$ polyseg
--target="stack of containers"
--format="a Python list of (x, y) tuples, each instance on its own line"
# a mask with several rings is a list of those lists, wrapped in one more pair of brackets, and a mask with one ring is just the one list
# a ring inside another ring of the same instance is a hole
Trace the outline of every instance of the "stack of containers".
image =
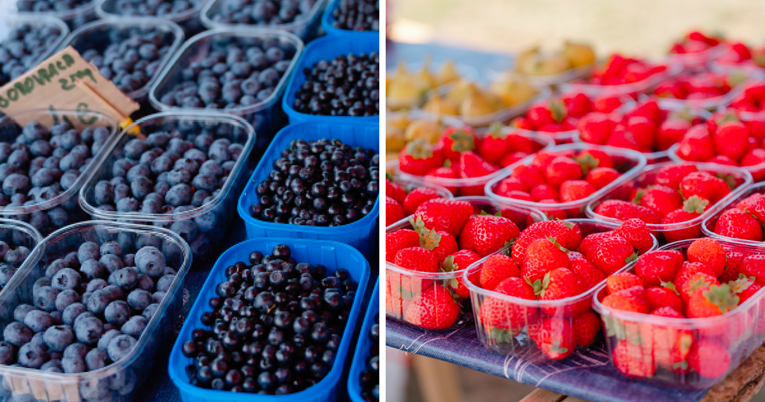
[(70, 30), (73, 30), (93, 20), (98, 19), (95, 11), (98, 0), (93, 0), (89, 1), (85, 1), (81, 4), (71, 9), (67, 10), (53, 11), (54, 10), (44, 11), (20, 11), (17, 7), (15, 11), (19, 17), (36, 19), (41, 17), (43, 18), (50, 17), (59, 19), (66, 23)]
[(260, 28), (265, 27), (277, 29), (284, 32), (288, 32), (297, 36), (306, 43), (314, 39), (319, 33), (319, 29), (321, 26), (321, 18), (329, 0), (316, 0), (309, 12), (289, 23), (269, 25), (234, 24), (224, 23), (220, 21), (220, 15), (224, 10), (238, 7), (238, 3), (234, 3), (230, 0), (211, 0), (206, 2), (201, 12), (201, 21), (204, 26), (209, 29), (225, 29)]
[[(202, 7), (206, 4), (206, 0), (191, 0), (193, 7), (187, 10), (169, 13), (161, 16), (153, 16), (147, 15), (143, 17), (161, 20), (168, 20), (173, 22), (182, 27), (186, 35), (190, 37), (203, 30), (201, 23), (200, 15)], [(127, 16), (119, 9), (119, 0), (100, 0), (96, 7), (96, 13), (99, 17), (104, 19), (119, 20)], [(137, 13), (132, 15), (137, 17)]]

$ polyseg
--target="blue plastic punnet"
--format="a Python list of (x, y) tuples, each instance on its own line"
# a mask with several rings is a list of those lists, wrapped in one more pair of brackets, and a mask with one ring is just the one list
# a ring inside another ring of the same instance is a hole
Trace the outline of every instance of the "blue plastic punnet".
[(328, 36), (339, 37), (343, 37), (346, 39), (354, 40), (360, 37), (374, 37), (379, 40), (379, 31), (359, 31), (336, 28), (331, 24), (336, 20), (332, 14), (335, 9), (339, 7), (341, 0), (333, 0), (326, 9), (323, 14), (321, 23), (322, 27)]
[(354, 402), (364, 402), (361, 395), (362, 391), (360, 383), (360, 377), (366, 366), (366, 361), (369, 356), (369, 351), (372, 343), (369, 337), (369, 330), (375, 323), (375, 318), (379, 313), (379, 278), (372, 293), (365, 317), (361, 328), (348, 379), (348, 391), (350, 399)]

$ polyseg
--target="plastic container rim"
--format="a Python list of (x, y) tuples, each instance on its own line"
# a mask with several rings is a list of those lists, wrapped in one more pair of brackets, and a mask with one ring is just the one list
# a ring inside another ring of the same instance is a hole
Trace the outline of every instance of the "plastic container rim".
[[(673, 63), (665, 64), (668, 69), (651, 75), (640, 81), (632, 83), (612, 85), (606, 85), (583, 83), (564, 83), (560, 84), (560, 90), (562, 93), (573, 92), (582, 92), (593, 95), (621, 94), (640, 93), (666, 80), (673, 78), (683, 71), (683, 66)], [(651, 63), (657, 65), (661, 65), (660, 61), (659, 63)]]
[(713, 219), (718, 218), (717, 213), (720, 213), (725, 212), (726, 208), (731, 209), (735, 208), (734, 204), (742, 200), (743, 194), (748, 191), (765, 188), (765, 182), (758, 182), (749, 186), (736, 197), (731, 199), (716, 213), (708, 216), (702, 221), (701, 228), (703, 234), (708, 237), (718, 240), (741, 244), (746, 246), (760, 248), (764, 245), (762, 241), (755, 241), (744, 239), (738, 239), (718, 234), (706, 226)]
[(34, 63), (36, 67), (44, 60), (50, 57), (61, 45), (69, 37), (70, 30), (67, 24), (61, 19), (51, 15), (28, 13), (21, 13), (19, 14), (11, 14), (0, 17), (0, 20), (4, 21), (9, 28), (20, 25), (29, 25), (36, 26), (55, 25), (60, 31), (56, 40), (49, 48), (49, 49), (40, 55), (38, 60)]
[[(162, 19), (177, 23), (186, 21), (193, 18), (194, 14), (199, 13), (206, 3), (206, 0), (198, 0), (191, 9), (179, 12), (167, 14), (162, 16), (154, 15), (144, 15), (140, 18)], [(124, 18), (130, 18), (122, 14), (116, 14), (108, 12), (104, 9), (104, 5), (108, 2), (112, 2), (115, 0), (96, 0), (97, 2), (95, 10), (100, 19), (115, 19), (120, 20)]]
[[(215, 29), (233, 27), (248, 29), (260, 29), (261, 25), (247, 24), (227, 24), (214, 21), (208, 15), (214, 6), (221, 2), (227, 0), (204, 0), (201, 12), (201, 21), (202, 25), (209, 29)], [(268, 27), (273, 27), (283, 32), (300, 27), (311, 21), (319, 11), (327, 0), (317, 0), (309, 13), (294, 21), (286, 24), (268, 25)]]

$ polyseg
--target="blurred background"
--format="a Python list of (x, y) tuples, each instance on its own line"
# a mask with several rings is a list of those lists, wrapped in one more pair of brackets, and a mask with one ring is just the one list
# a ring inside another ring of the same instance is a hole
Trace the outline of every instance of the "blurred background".
[[(673, 0), (614, 1), (600, 0), (418, 0), (389, 1), (387, 7), (388, 43), (388, 54), (396, 54), (396, 42), (423, 44), (429, 43), (480, 52), (509, 55), (516, 54), (537, 45), (554, 51), (566, 40), (588, 43), (593, 46), (599, 58), (616, 51), (631, 56), (658, 58), (666, 54), (673, 42), (692, 30), (721, 34), (725, 37), (741, 41), (756, 48), (765, 47), (765, 0)], [(455, 373), (461, 384), (439, 383), (448, 389), (453, 401), (475, 402), (493, 400), (508, 402), (519, 401), (533, 391), (533, 387), (430, 359), (387, 349), (387, 396), (389, 401), (427, 402), (428, 384)], [(751, 401), (765, 402), (765, 392), (760, 391)], [(451, 57), (459, 59), (460, 51), (450, 51)], [(397, 58), (411, 58), (412, 55), (398, 55)], [(440, 58), (437, 53), (432, 55), (436, 61)], [(388, 70), (395, 65), (389, 62)], [(394, 63), (398, 59), (388, 57)]]

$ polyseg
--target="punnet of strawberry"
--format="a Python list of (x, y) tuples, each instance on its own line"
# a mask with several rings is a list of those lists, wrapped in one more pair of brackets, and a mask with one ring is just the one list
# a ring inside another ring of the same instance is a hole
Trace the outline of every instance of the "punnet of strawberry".
[(765, 303), (761, 290), (765, 282), (765, 254), (761, 251), (735, 243), (703, 238), (672, 243), (643, 255), (625, 271), (609, 276), (605, 285), (597, 291), (593, 306), (601, 315), (613, 364), (624, 376), (648, 378), (656, 383), (675, 386), (680, 383), (693, 387), (706, 388), (721, 380), (753, 351), (759, 347), (765, 337)]
[(423, 140), (410, 141), (399, 154), (398, 169), (402, 177), (422, 181), (447, 188), (456, 196), (484, 195), (484, 186), (488, 181), (499, 173), (501, 168), (508, 166), (553, 144), (549, 138), (531, 134), (527, 134), (504, 127), (500, 124), (493, 124), (485, 134), (480, 136), (470, 127), (449, 127), (441, 135), (435, 145)]
[(590, 77), (585, 80), (578, 80), (568, 84), (561, 85), (562, 92), (583, 92), (591, 94), (632, 95), (645, 92), (660, 81), (680, 72), (681, 67), (662, 64), (656, 64), (640, 59), (628, 57), (618, 53), (613, 53), (601, 64), (595, 67)]
[(449, 199), (453, 198), (452, 194), (446, 189), (442, 187), (429, 184), (425, 185), (419, 182), (403, 179), (394, 179), (389, 174), (386, 178), (386, 227), (399, 221), (412, 214), (421, 204), (432, 199), (440, 198)]
[(541, 212), (521, 207), (501, 204), (484, 197), (463, 197), (455, 199), (434, 199), (421, 204), (409, 218), (387, 228), (385, 241), (386, 251), (386, 309), (389, 316), (429, 330), (443, 330), (452, 327), (470, 307), (468, 300), (469, 293), (462, 279), (462, 271), (481, 258), (501, 251), (507, 248), (519, 237), (520, 230), (535, 222), (546, 219)]
[(470, 292), (478, 335), (484, 345), (498, 352), (536, 361), (565, 359), (573, 354), (577, 347), (587, 347), (595, 341), (600, 331), (600, 321), (590, 307), (593, 292), (608, 276), (622, 269), (633, 260), (657, 246), (656, 241), (642, 221), (633, 219), (616, 228), (593, 220), (584, 219), (565, 221), (556, 220), (536, 223), (523, 230), (509, 252), (494, 254), (472, 265), (462, 276)]
[(614, 112), (628, 102), (632, 102), (631, 98), (615, 95), (602, 95), (590, 96), (581, 92), (573, 92), (560, 95), (532, 105), (525, 114), (512, 120), (511, 127), (553, 137), (557, 144), (568, 143), (573, 141), (580, 121), (590, 114), (608, 114)]
[[(692, 31), (686, 35), (679, 41), (673, 43), (668, 53), (671, 55), (696, 56), (694, 57), (679, 58), (679, 61), (688, 61), (696, 63), (702, 63), (722, 54), (726, 52), (725, 46), (721, 38), (715, 35), (707, 35), (698, 31)], [(723, 46), (717, 47), (722, 44)]]
[(728, 202), (743, 192), (746, 186), (751, 184), (751, 175), (742, 169), (734, 167), (709, 164), (665, 162), (647, 167), (636, 177), (613, 189), (587, 206), (587, 215), (592, 218), (616, 223), (635, 218), (643, 220), (662, 243), (701, 237), (702, 221), (717, 212)]
[[(729, 109), (734, 109), (743, 112), (751, 112), (738, 115), (741, 118), (751, 114), (751, 118), (754, 119), (765, 122), (765, 116), (758, 116), (757, 114), (761, 112), (765, 112), (765, 82), (757, 82), (746, 86), (742, 93), (736, 96), (728, 106)], [(765, 58), (765, 54), (763, 54), (763, 58)]]
[(539, 152), (535, 155), (527, 158), (511, 168), (508, 175), (495, 177), (486, 185), (489, 196), (504, 201), (537, 208), (552, 218), (562, 219), (584, 217), (585, 205), (610, 188), (636, 175), (645, 165), (645, 157), (634, 151), (609, 147), (599, 147), (581, 143), (562, 145)]
[(732, 98), (742, 92), (744, 86), (749, 85), (753, 79), (759, 76), (760, 72), (749, 72), (742, 68), (731, 67), (723, 71), (703, 71), (691, 73), (684, 73), (661, 83), (654, 89), (653, 94), (661, 98), (663, 102), (712, 110), (730, 103)]
[(650, 97), (639, 102), (635, 108), (622, 114), (610, 113), (591, 113), (580, 119), (578, 126), (579, 136), (578, 140), (582, 142), (630, 149), (648, 154), (649, 163), (661, 161), (669, 156), (667, 151), (673, 144), (678, 143), (693, 125), (700, 124), (712, 114), (704, 110), (687, 108), (668, 105), (660, 105), (655, 97)]
[(751, 47), (744, 43), (739, 41), (731, 41), (727, 43), (728, 47), (727, 51), (713, 60), (719, 65), (745, 65), (761, 67), (765, 67), (765, 48), (762, 47), (758, 48)]
[(755, 182), (765, 180), (765, 114), (752, 114), (729, 109), (716, 112), (704, 123), (692, 126), (684, 136), (682, 140), (670, 149), (670, 158), (676, 161), (705, 162), (731, 166), (740, 166), (751, 173)]
[(704, 234), (718, 238), (732, 241), (743, 240), (759, 246), (765, 239), (765, 234), (762, 229), (765, 224), (765, 191), (765, 183), (758, 183), (749, 187), (734, 201), (730, 203), (728, 209), (705, 220), (702, 227)]

